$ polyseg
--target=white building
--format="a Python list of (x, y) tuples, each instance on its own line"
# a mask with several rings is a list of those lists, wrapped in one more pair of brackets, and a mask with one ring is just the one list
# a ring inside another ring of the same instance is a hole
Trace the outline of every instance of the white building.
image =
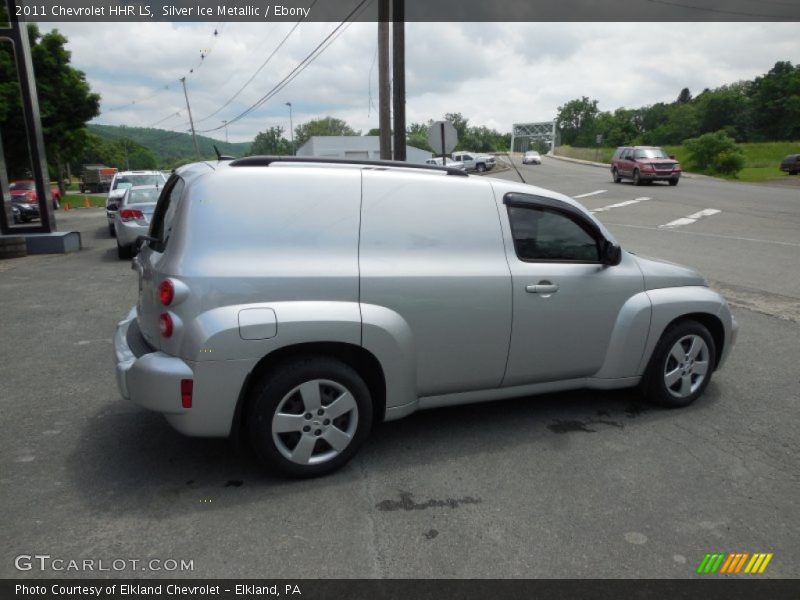
[[(376, 136), (313, 136), (297, 149), (297, 156), (359, 160), (380, 160), (380, 138)], [(431, 153), (412, 146), (407, 146), (407, 163), (424, 164), (426, 160), (432, 157)]]

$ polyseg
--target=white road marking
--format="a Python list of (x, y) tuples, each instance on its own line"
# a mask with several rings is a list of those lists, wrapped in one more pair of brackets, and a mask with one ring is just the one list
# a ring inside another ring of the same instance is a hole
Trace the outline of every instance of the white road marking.
[(673, 229), (665, 229), (661, 226), (657, 227), (604, 222), (605, 225), (610, 226), (631, 228), (638, 229), (676, 233), (695, 236), (708, 237), (738, 241), (752, 242), (759, 243), (780, 245), (800, 248), (800, 243), (796, 243), (790, 242), (757, 238), (741, 237), (692, 231)]
[(606, 190), (597, 190), (592, 192), (591, 192), (574, 196), (575, 199), (583, 198), (600, 194), (605, 193), (608, 191)]
[(636, 204), (640, 202), (651, 200), (648, 196), (635, 199), (609, 205), (596, 209), (589, 211), (592, 213), (604, 212), (612, 209), (631, 205)]
[(660, 228), (673, 228), (691, 224), (702, 218), (720, 213), (721, 210), (708, 208), (700, 211), (683, 218), (677, 219), (666, 224), (658, 226)]

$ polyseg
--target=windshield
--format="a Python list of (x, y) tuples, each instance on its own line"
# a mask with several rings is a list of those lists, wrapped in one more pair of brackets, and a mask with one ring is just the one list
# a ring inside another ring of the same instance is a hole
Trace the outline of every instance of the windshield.
[(35, 189), (34, 182), (12, 182), (9, 186), (9, 190), (31, 190)]
[(154, 187), (150, 189), (132, 190), (129, 193), (126, 203), (127, 205), (134, 204), (153, 203), (157, 202), (160, 191)]
[(150, 174), (139, 174), (135, 175), (126, 175), (118, 177), (115, 181), (112, 189), (116, 189), (126, 187), (153, 185), (163, 186), (164, 180), (160, 175)]
[(666, 159), (670, 157), (660, 148), (651, 148), (649, 149), (637, 149), (634, 154), (634, 158), (638, 159), (647, 158), (653, 158), (657, 159), (661, 158)]

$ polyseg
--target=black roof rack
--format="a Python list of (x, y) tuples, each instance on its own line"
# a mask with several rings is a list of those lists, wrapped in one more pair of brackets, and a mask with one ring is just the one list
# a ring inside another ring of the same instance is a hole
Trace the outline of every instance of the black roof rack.
[(300, 163), (325, 164), (358, 165), (379, 168), (396, 168), (417, 169), (444, 172), (449, 175), (460, 176), (467, 176), (467, 172), (452, 167), (416, 164), (399, 161), (380, 160), (376, 161), (310, 157), (284, 156), (251, 156), (233, 160), (229, 165), (235, 167), (260, 166), (269, 166), (274, 163)]

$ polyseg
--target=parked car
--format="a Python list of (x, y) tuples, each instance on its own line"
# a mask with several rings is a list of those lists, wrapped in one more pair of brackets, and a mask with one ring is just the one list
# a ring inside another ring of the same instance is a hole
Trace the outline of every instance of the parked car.
[(781, 162), (780, 167), (780, 171), (784, 171), (791, 175), (800, 173), (800, 154), (794, 154), (786, 156)]
[(434, 166), (445, 166), (449, 168), (453, 168), (461, 170), (466, 170), (466, 167), (463, 162), (452, 160), (448, 160), (445, 164), (442, 157), (433, 157), (426, 160), (426, 164)]
[(117, 213), (119, 204), (122, 200), (127, 190), (132, 187), (129, 183), (110, 191), (106, 200), (106, 211), (109, 233), (113, 238), (116, 234), (115, 229), (115, 217)]
[(377, 422), (401, 418), (422, 409), (587, 387), (604, 390), (639, 386), (652, 401), (670, 407), (687, 406), (700, 396), (735, 344), (737, 325), (724, 299), (695, 270), (625, 252), (602, 223), (572, 198), (532, 186), (442, 169), (423, 169), (389, 163), (353, 164), (343, 160), (259, 156), (183, 166), (166, 182), (153, 215), (148, 238), (133, 262), (139, 278), (138, 303), (118, 325), (114, 340), (117, 382), (122, 396), (161, 414), (180, 432), (193, 436), (247, 439), (265, 465), (291, 476), (318, 476), (343, 466), (354, 454)]
[(161, 189), (157, 186), (137, 186), (126, 188), (114, 214), (114, 228), (117, 240), (118, 258), (123, 259), (130, 259), (137, 250), (136, 245), (138, 237), (147, 235), (151, 218)]
[(524, 164), (535, 164), (542, 165), (542, 160), (541, 155), (536, 151), (528, 151), (523, 155), (522, 162)]
[(12, 207), (16, 208), (19, 216), (19, 223), (26, 223), (40, 218), (40, 211), (38, 203), (34, 201), (32, 202), (28, 197), (21, 195), (12, 195), (11, 199)]
[[(23, 179), (21, 180), (14, 180), (9, 182), (9, 188), (12, 198), (24, 198), (25, 202), (37, 205), (37, 217), (38, 215), (38, 196), (34, 181), (30, 179)], [(57, 211), (60, 207), (61, 192), (57, 186), (53, 186), (50, 191), (53, 209)]]
[(493, 169), (496, 163), (495, 157), (490, 155), (471, 152), (459, 151), (461, 152), (456, 152), (451, 155), (452, 159), (464, 163), (466, 171), (473, 171), (482, 172)]
[(12, 220), (14, 224), (19, 224), (23, 222), (22, 219), (21, 212), (18, 206), (12, 202), (11, 204), (11, 208)]
[(114, 190), (127, 187), (154, 186), (162, 187), (166, 183), (167, 179), (163, 172), (152, 170), (141, 170), (137, 171), (122, 171), (115, 174), (111, 182), (108, 197), (110, 198)]
[(612, 178), (615, 183), (620, 183), (623, 178), (630, 178), (636, 186), (655, 181), (666, 181), (672, 186), (677, 185), (682, 173), (681, 167), (677, 160), (670, 156), (661, 147), (641, 146), (624, 146), (617, 148), (612, 158), (611, 168)]

